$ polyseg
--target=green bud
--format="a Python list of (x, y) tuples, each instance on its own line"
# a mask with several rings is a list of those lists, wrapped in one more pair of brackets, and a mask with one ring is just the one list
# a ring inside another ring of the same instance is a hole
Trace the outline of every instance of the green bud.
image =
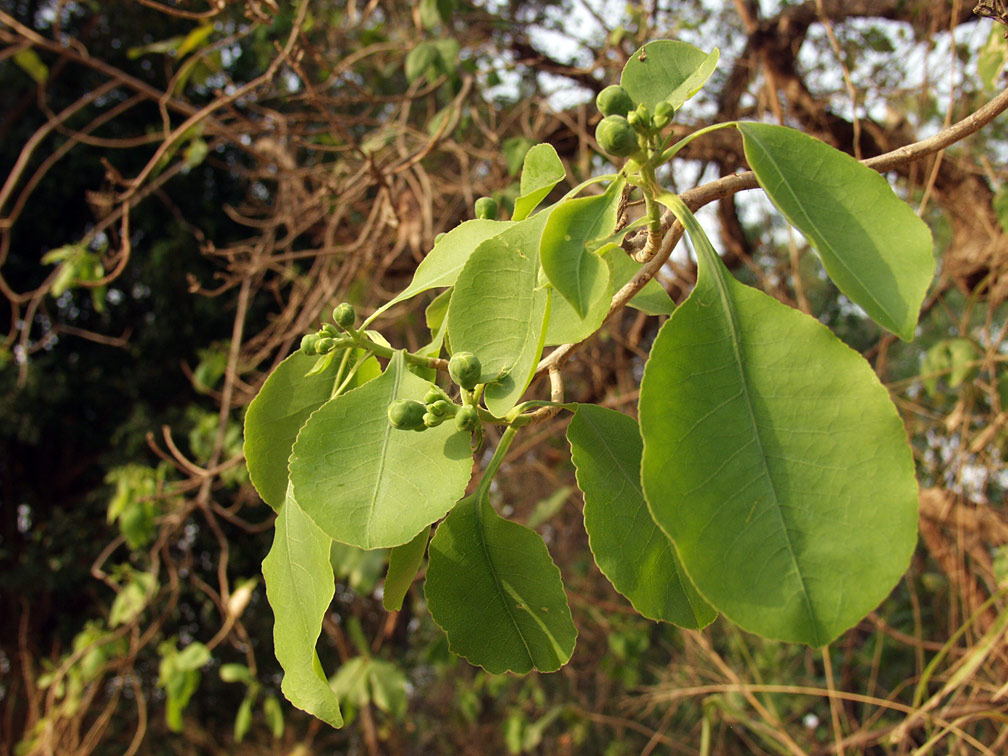
[(656, 114), (652, 120), (652, 124), (655, 129), (660, 131), (666, 127), (672, 120), (666, 116)]
[(322, 326), (320, 330), (320, 334), (329, 337), (335, 337), (339, 335), (339, 331), (330, 323), (327, 323)]
[(426, 394), (424, 398), (424, 405), (431, 405), (437, 401), (447, 399), (447, 395), (437, 386), (433, 386)]
[(432, 403), (428, 403), (427, 406), (428, 412), (439, 417), (443, 417), (452, 415), (451, 408), (455, 405), (443, 399), (438, 399)]
[(399, 399), (389, 405), (387, 413), (391, 424), (396, 428), (402, 430), (422, 430), (426, 427), (424, 421), (426, 410), (424, 405), (414, 400)]
[(326, 354), (332, 351), (335, 347), (335, 343), (333, 339), (329, 337), (320, 337), (315, 345), (316, 353), (320, 355)]
[(635, 106), (628, 92), (622, 87), (618, 85), (611, 85), (600, 91), (595, 100), (598, 109), (604, 116), (617, 115), (625, 117)]
[(668, 101), (662, 101), (656, 105), (655, 112), (655, 117), (664, 117), (671, 121), (674, 118), (676, 110)]
[(456, 352), (450, 359), (448, 368), (449, 374), (454, 382), (464, 389), (471, 390), (477, 385), (482, 373), (482, 368), (478, 357), (470, 352)]
[(345, 302), (340, 304), (333, 310), (332, 317), (337, 327), (344, 330), (351, 328), (354, 324), (356, 319), (356, 314), (353, 306)]
[(467, 406), (459, 408), (455, 416), (455, 423), (457, 428), (461, 431), (474, 431), (479, 424), (478, 410), (475, 407)]
[(499, 209), (497, 201), (491, 197), (481, 197), (475, 201), (475, 218), (482, 219), (497, 220)]
[(606, 117), (600, 121), (596, 128), (595, 136), (597, 141), (602, 149), (611, 155), (622, 157), (627, 157), (638, 151), (639, 147), (637, 135), (626, 118), (616, 115)]
[(320, 337), (317, 333), (310, 333), (303, 336), (300, 346), (300, 351), (307, 355), (313, 355), (317, 354), (316, 345)]
[(431, 428), (439, 426), (445, 419), (444, 417), (436, 415), (430, 412), (426, 412), (423, 416), (422, 419), (424, 426)]

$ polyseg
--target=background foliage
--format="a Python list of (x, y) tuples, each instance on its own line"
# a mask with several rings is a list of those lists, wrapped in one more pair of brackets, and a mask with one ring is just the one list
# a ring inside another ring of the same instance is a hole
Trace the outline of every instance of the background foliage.
[[(754, 639), (720, 620), (699, 634), (641, 620), (591, 564), (561, 418), (521, 438), (492, 493), (498, 508), (544, 534), (567, 582), (580, 640), (571, 663), (554, 675), (493, 676), (453, 659), (413, 585), (400, 611), (386, 612), (380, 599), (385, 557), (348, 547), (330, 559), (338, 581), (319, 652), (352, 726), (333, 732), (283, 703), (260, 571), (274, 517), (249, 486), (240, 454), (242, 413), (268, 372), (342, 299), (366, 313), (404, 287), (438, 233), (469, 217), (479, 195), (513, 203), (524, 153), (537, 141), (553, 144), (574, 183), (606, 167), (594, 143), (594, 93), (615, 80), (628, 55), (648, 38), (673, 37), (723, 54), (711, 83), (677, 119), (677, 137), (718, 119), (763, 119), (795, 126), (863, 159), (912, 142), (972, 112), (1001, 88), (1007, 48), (999, 30), (957, 1), (792, 2), (696, 0), (507, 2), (365, 1), (0, 0), (0, 290), (5, 298), (0, 353), (0, 749), (25, 754), (222, 752), (240, 746), (250, 752), (621, 753), (1001, 753), (1007, 742), (1004, 578), (1008, 572), (1004, 350), (1008, 260), (1005, 123), (1001, 118), (964, 143), (887, 176), (933, 228), (940, 267), (914, 343), (899, 343), (870, 323), (821, 276), (807, 246), (746, 193), (724, 199), (701, 214), (736, 276), (819, 318), (869, 358), (898, 405), (914, 448), (921, 489), (920, 539), (911, 569), (889, 600), (824, 652)], [(574, 356), (565, 374), (568, 398), (630, 411), (658, 319), (625, 310)], [(722, 130), (684, 150), (669, 179), (680, 191), (744, 167), (741, 140)], [(425, 342), (425, 298), (383, 315), (381, 330), (412, 350)], [(677, 303), (692, 289), (696, 267), (678, 252), (660, 278)]]

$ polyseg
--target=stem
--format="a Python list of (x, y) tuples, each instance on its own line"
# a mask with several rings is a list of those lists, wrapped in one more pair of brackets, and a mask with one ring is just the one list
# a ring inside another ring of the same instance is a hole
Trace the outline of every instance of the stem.
[(664, 164), (673, 158), (678, 152), (695, 139), (708, 133), (721, 129), (736, 126), (737, 121), (730, 121), (709, 126), (692, 133), (680, 140), (662, 153), (657, 160), (656, 165)]
[(490, 485), (510, 447), (517, 433), (517, 429), (514, 425), (510, 425), (503, 433), (491, 459), (481, 479), (476, 491), (477, 499), (488, 495)]

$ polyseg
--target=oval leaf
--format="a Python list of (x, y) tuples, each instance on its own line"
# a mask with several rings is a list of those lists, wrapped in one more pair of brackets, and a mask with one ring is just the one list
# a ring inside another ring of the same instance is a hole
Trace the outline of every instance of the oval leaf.
[(899, 415), (869, 364), (817, 321), (733, 280), (695, 220), (677, 196), (661, 200), (675, 211), (694, 241), (699, 261), (697, 286), (659, 332), (643, 375), (639, 406), (643, 444), (642, 485), (654, 518), (673, 540), (690, 579), (713, 606), (742, 627), (763, 636), (818, 646), (828, 643), (878, 605), (906, 569), (917, 538), (917, 492), (913, 462)]
[(420, 566), (426, 549), (430, 534), (429, 528), (426, 527), (408, 543), (391, 549), (387, 574), (383, 589), (382, 598), (383, 607), (388, 611), (397, 611), (401, 609), (404, 598), (415, 577)]
[(905, 340), (912, 341), (919, 311), (934, 273), (931, 233), (925, 223), (897, 196), (879, 173), (817, 139), (785, 127), (747, 122), (736, 124), (742, 134), (746, 158), (761, 186), (790, 223), (803, 233), (818, 253), (829, 276), (849, 299), (859, 305), (873, 320)]
[(699, 594), (683, 573), (670, 540), (651, 517), (640, 484), (642, 443), (636, 420), (619, 412), (590, 404), (580, 404), (567, 430), (578, 484), (584, 495), (584, 520), (591, 550), (600, 569), (618, 591), (628, 598), (638, 612), (649, 619), (668, 621), (680, 626), (695, 629), (706, 626), (716, 618), (716, 612)]
[(542, 302), (537, 300), (539, 242), (547, 214), (541, 213), (534, 217), (514, 225), (499, 235), (484, 242), (474, 251), (457, 279), (448, 310), (448, 338), (453, 351), (471, 351), (479, 357), (483, 372), (479, 382), (488, 383), (507, 376), (527, 352), (530, 343), (537, 344), (543, 325)]
[(551, 212), (543, 230), (539, 249), (540, 263), (549, 281), (573, 308), (579, 318), (585, 318), (593, 305), (605, 295), (608, 286), (609, 272), (604, 261), (589, 248), (591, 242), (609, 236), (615, 228), (623, 181), (614, 181), (603, 194), (563, 201)]
[(386, 413), (388, 405), (399, 398), (421, 401), (431, 385), (408, 371), (400, 351), (391, 360), (385, 373), (362, 387), (330, 400), (310, 417), (299, 434), (290, 458), (290, 477), (296, 499), (303, 510), (332, 539), (365, 549), (392, 547), (409, 542), (424, 527), (441, 518), (464, 493), (472, 468), (469, 434), (457, 430), (452, 422), (420, 432), (398, 430), (391, 426)]
[(535, 145), (525, 154), (520, 181), (520, 195), (515, 201), (512, 219), (516, 221), (525, 220), (548, 195), (556, 185), (566, 177), (565, 169), (553, 145), (543, 143)]
[(720, 53), (715, 49), (709, 54), (689, 44), (671, 40), (657, 40), (646, 44), (627, 61), (621, 76), (621, 85), (630, 95), (634, 102), (646, 104), (652, 111), (659, 102), (668, 101), (677, 110), (700, 89), (716, 68)]
[(288, 460), (298, 432), (311, 414), (331, 397), (340, 362), (335, 358), (323, 371), (307, 376), (318, 358), (296, 352), (280, 363), (267, 379), (246, 412), (244, 427), (244, 452), (251, 481), (262, 498), (269, 506), (278, 511), (284, 503), (288, 482)]
[(470, 496), (459, 503), (438, 529), (430, 544), (425, 593), (432, 618), (445, 630), (451, 650), (496, 675), (508, 671), (524, 674), (534, 669), (545, 672), (555, 671), (568, 661), (573, 652), (577, 633), (570, 614), (560, 574), (540, 536), (534, 531), (498, 516), (485, 498)]
[(293, 705), (338, 728), (344, 725), (338, 701), (321, 670), (315, 649), (321, 630), (323, 617), (334, 595), (334, 578), (329, 558), (331, 540), (301, 511), (289, 487), (285, 500), (277, 516), (273, 545), (262, 566), (268, 600), (274, 612), (274, 643), (276, 656), (284, 671), (281, 687), (284, 694)]

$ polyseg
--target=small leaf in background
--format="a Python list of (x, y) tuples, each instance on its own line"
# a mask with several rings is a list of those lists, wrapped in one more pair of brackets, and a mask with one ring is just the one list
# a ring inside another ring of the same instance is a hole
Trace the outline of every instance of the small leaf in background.
[(402, 671), (394, 664), (385, 660), (373, 659), (368, 670), (368, 678), (371, 700), (378, 709), (398, 719), (402, 719), (406, 715), (407, 705), (407, 680)]
[(610, 277), (607, 264), (590, 248), (592, 242), (609, 236), (615, 228), (623, 181), (614, 181), (603, 194), (569, 200), (559, 204), (550, 214), (543, 230), (539, 250), (542, 269), (553, 286), (573, 308), (578, 317), (584, 318), (598, 300), (605, 297)]
[(977, 74), (982, 82), (985, 90), (990, 93), (994, 93), (1000, 90), (998, 82), (1008, 63), (1008, 41), (1004, 37), (1001, 25), (993, 24), (987, 41), (980, 49), (977, 55)]
[(716, 68), (719, 55), (717, 48), (709, 54), (687, 43), (670, 40), (656, 40), (646, 44), (629, 58), (622, 72), (620, 83), (636, 103), (643, 103), (653, 112), (658, 102), (667, 101), (678, 110), (685, 101), (699, 90)]
[(534, 530), (551, 519), (562, 510), (574, 488), (570, 486), (562, 486), (545, 498), (535, 504), (525, 522), (526, 527)]
[(840, 290), (880, 325), (907, 341), (913, 339), (919, 311), (934, 274), (931, 233), (927, 226), (905, 202), (895, 195), (885, 178), (856, 159), (794, 129), (767, 124), (741, 122), (736, 125), (742, 134), (745, 156), (765, 192), (792, 225), (803, 233), (818, 253), (826, 271)]
[(285, 722), (280, 702), (274, 695), (265, 696), (263, 703), (263, 712), (272, 735), (275, 740), (280, 739), (283, 735), (285, 727)]
[(430, 534), (429, 528), (425, 527), (417, 536), (408, 543), (391, 549), (389, 556), (388, 570), (384, 585), (382, 597), (383, 607), (388, 611), (397, 611), (401, 609), (404, 598), (416, 575), (424, 556)]
[(400, 398), (421, 401), (431, 385), (407, 370), (402, 352), (396, 352), (383, 375), (350, 392), (334, 398), (314, 412), (299, 433), (292, 450), (289, 466), (293, 495), (301, 509), (332, 539), (364, 549), (394, 547), (411, 541), (422, 528), (440, 519), (462, 495), (471, 476), (472, 460), (469, 435), (457, 430), (452, 421), (420, 432), (394, 429), (385, 413), (389, 405)]
[(450, 21), (451, 16), (455, 9), (456, 0), (421, 0), (419, 7), (419, 12), (422, 25), (427, 29), (432, 29), (441, 24), (446, 24)]
[(672, 209), (689, 234), (698, 255), (698, 281), (692, 293), (660, 329), (644, 371), (639, 402), (643, 453), (641, 481), (653, 517), (672, 539), (687, 574), (704, 598), (716, 609), (743, 628), (769, 638), (823, 646), (851, 627), (882, 601), (904, 573), (917, 540), (917, 490), (913, 460), (899, 414), (869, 363), (819, 322), (732, 278), (682, 199), (665, 194), (658, 199)]
[[(676, 305), (667, 292), (658, 281), (653, 278), (628, 302), (629, 306), (649, 315), (667, 315), (672, 313)], [(599, 254), (610, 263), (613, 270), (613, 287), (614, 293), (630, 281), (642, 266), (627, 255), (623, 249), (617, 244), (611, 244), (599, 250)]]
[(128, 572), (128, 580), (116, 596), (111, 607), (108, 621), (109, 627), (114, 627), (131, 622), (145, 608), (157, 589), (157, 579), (153, 574), (145, 572), (138, 572), (131, 569)]
[(242, 701), (236, 714), (233, 729), (233, 736), (236, 743), (240, 743), (249, 731), (252, 721), (252, 707), (254, 698), (251, 694), (245, 696)]
[(274, 646), (276, 657), (284, 671), (281, 689), (292, 704), (337, 728), (342, 727), (343, 721), (338, 701), (322, 672), (315, 648), (321, 631), (323, 617), (335, 593), (334, 578), (330, 561), (330, 540), (299, 507), (289, 488), (276, 520), (273, 545), (262, 566), (268, 600), (274, 612)]
[(584, 495), (584, 521), (591, 550), (600, 569), (618, 591), (628, 598), (638, 612), (649, 619), (662, 620), (687, 628), (703, 628), (716, 618), (717, 613), (699, 594), (682, 570), (671, 542), (651, 516), (640, 485), (642, 443), (635, 419), (616, 411), (591, 404), (580, 404), (567, 429), (578, 484)]
[(1000, 188), (996, 193), (992, 201), (992, 205), (999, 223), (1004, 234), (1008, 234), (1008, 184)]
[(513, 176), (517, 176), (522, 169), (524, 159), (529, 151), (536, 143), (525, 137), (510, 137), (502, 142), (501, 147), (501, 151), (504, 156), (508, 170), (509, 175)]
[(936, 344), (926, 352), (920, 370), (923, 385), (930, 396), (937, 394), (939, 380), (943, 379), (949, 387), (956, 388), (975, 377), (978, 371), (981, 352), (973, 341), (963, 338), (944, 340)]
[(555, 671), (569, 660), (578, 634), (571, 618), (559, 570), (553, 562), (541, 537), (534, 531), (499, 517), (486, 499), (470, 496), (458, 504), (441, 524), (430, 544), (425, 593), (432, 618), (446, 633), (451, 650), (496, 675), (508, 671), (523, 674), (535, 669), (545, 672)]
[(160, 643), (158, 650), (160, 656), (158, 686), (164, 689), (166, 697), (166, 723), (172, 732), (181, 732), (183, 725), (182, 714), (189, 701), (199, 686), (200, 678), (200, 668), (210, 661), (210, 652), (203, 644), (196, 642), (190, 644), (180, 652), (176, 647), (174, 639)]
[[(549, 194), (556, 185), (566, 177), (566, 172), (562, 162), (553, 146), (544, 143), (525, 148), (519, 161), (521, 172), (519, 195), (514, 204), (512, 219), (516, 221), (525, 220)], [(512, 171), (512, 158), (518, 154), (517, 143), (509, 149), (508, 143), (513, 140), (507, 140), (503, 147), (511, 175), (515, 174), (517, 170)]]
[(425, 41), (420, 43), (409, 52), (405, 60), (404, 69), (407, 80), (411, 83), (423, 75), (438, 63), (440, 56), (437, 47), (431, 42)]
[(250, 685), (254, 682), (248, 667), (246, 665), (234, 663), (222, 664), (219, 671), (220, 680), (229, 683), (240, 682)]
[(38, 84), (45, 84), (48, 78), (49, 70), (36, 51), (30, 48), (25, 48), (14, 54), (13, 59), (16, 64)]

